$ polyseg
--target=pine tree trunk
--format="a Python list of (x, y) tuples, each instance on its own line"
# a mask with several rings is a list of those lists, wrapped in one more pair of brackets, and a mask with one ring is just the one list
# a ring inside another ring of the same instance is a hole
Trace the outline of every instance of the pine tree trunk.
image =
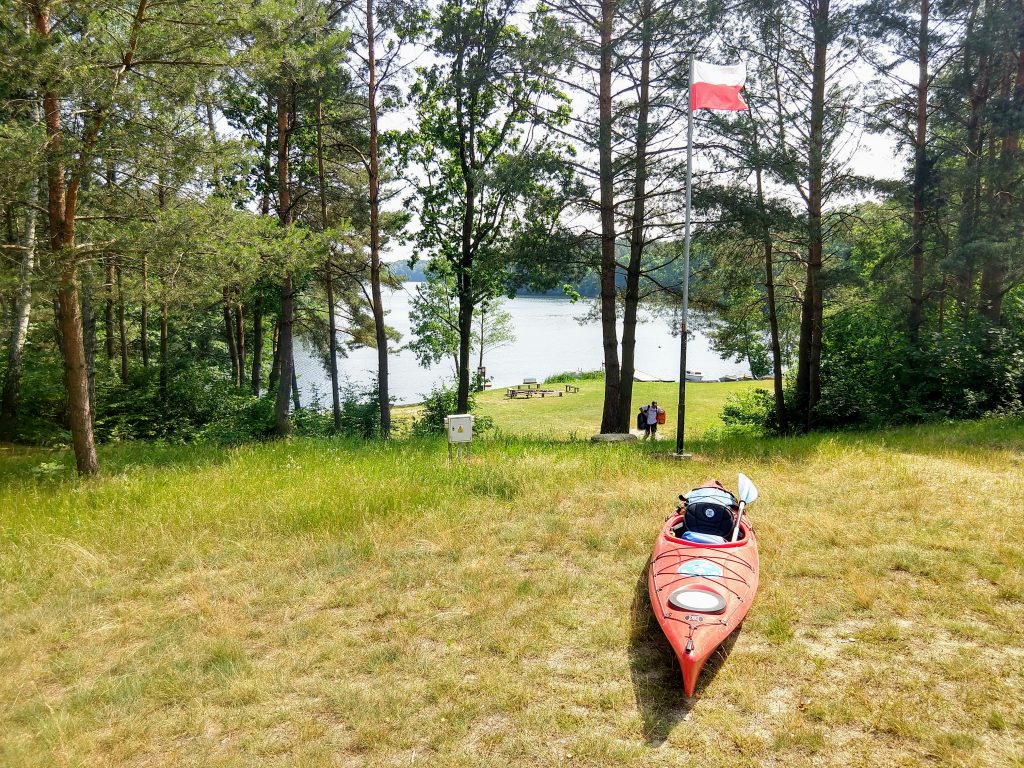
[(601, 9), (599, 83), (599, 171), (601, 238), (601, 264), (600, 269), (602, 338), (604, 355), (605, 385), (601, 429), (602, 434), (616, 432), (621, 428), (620, 405), (621, 376), (619, 363), (616, 318), (616, 248), (614, 194), (614, 175), (612, 151), (612, 107), (613, 31), (616, 0), (601, 0)]
[[(327, 303), (329, 338), (328, 343), (329, 367), (332, 391), (332, 412), (335, 432), (341, 431), (341, 410), (339, 386), (337, 332), (336, 323), (336, 312), (334, 292), (334, 276), (332, 252), (328, 248), (328, 255), (324, 266)], [(328, 209), (326, 195), (326, 180), (324, 164), (322, 127), (323, 123), (323, 112), (322, 97), (318, 93), (317, 106), (316, 141), (317, 166), (322, 223), (323, 232), (328, 229)]]
[(114, 266), (117, 289), (117, 315), (120, 364), (120, 378), (123, 383), (127, 382), (129, 374), (128, 367), (128, 349), (126, 327), (126, 314), (123, 289), (122, 272), (119, 258), (115, 257), (115, 262)]
[(253, 396), (259, 397), (261, 388), (263, 347), (263, 318), (262, 314), (263, 304), (262, 294), (257, 293), (254, 299), (252, 317), (252, 352), (251, 385)]
[(140, 322), (140, 341), (143, 367), (148, 369), (150, 362), (149, 348), (148, 339), (149, 318), (148, 307), (148, 260), (144, 253), (141, 258), (142, 272), (142, 288)]
[[(42, 98), (47, 140), (46, 150), (47, 166), (49, 245), (57, 266), (58, 288), (57, 294), (59, 331), (64, 367), (64, 380), (67, 398), (67, 410), (78, 474), (87, 476), (97, 474), (99, 466), (94, 440), (79, 291), (78, 264), (74, 240), (78, 185), (77, 179), (66, 185), (63, 157), (60, 95), (53, 90), (47, 90)], [(51, 36), (49, 8), (38, 4), (32, 11), (35, 30), (43, 37)]]
[(389, 389), (389, 370), (388, 347), (381, 287), (381, 263), (380, 254), (381, 244), (379, 218), (379, 169), (377, 95), (377, 84), (375, 48), (374, 8), (372, 0), (367, 0), (367, 35), (368, 87), (369, 155), (368, 182), (369, 192), (370, 262), (371, 294), (378, 362), (378, 402), (380, 414), (380, 435), (386, 439), (390, 436), (391, 424), (391, 409)]
[(272, 360), (268, 383), (268, 392), (275, 392), (280, 376), (280, 357), (279, 334), (279, 317), (274, 319), (272, 326), (271, 342), (272, 348)]
[[(273, 131), (274, 123), (269, 113), (275, 97), (272, 92), (267, 94), (267, 107), (268, 111), (261, 164), (261, 169), (263, 180), (263, 188), (260, 201), (260, 213), (265, 216), (270, 215), (270, 192), (272, 181), (271, 158), (273, 154)], [(260, 397), (262, 382), (263, 350), (263, 295), (259, 292), (255, 298), (253, 313), (253, 357), (251, 387), (254, 396)], [(277, 379), (276, 323), (271, 334), (272, 358), (267, 391), (273, 392)]]
[(159, 388), (160, 402), (166, 404), (168, 397), (169, 363), (169, 309), (167, 301), (162, 300), (160, 310), (160, 355)]
[(812, 69), (808, 175), (808, 253), (806, 283), (802, 305), (797, 382), (797, 404), (804, 428), (810, 429), (813, 421), (813, 412), (820, 395), (820, 369), (822, 334), (823, 296), (821, 284), (821, 272), (823, 251), (822, 208), (823, 180), (823, 138), (828, 34), (830, 30), (829, 0), (819, 0), (811, 19), (814, 30), (814, 45)]
[(112, 364), (116, 351), (115, 311), (114, 282), (114, 257), (109, 254), (103, 256), (104, 266), (104, 318), (105, 352), (108, 364)]
[(231, 312), (228, 288), (224, 288), (222, 294), (222, 318), (224, 323), (225, 337), (232, 369), (232, 379), (236, 387), (241, 385), (240, 373), (238, 367), (238, 361), (237, 348), (234, 335), (234, 321)]
[[(105, 302), (104, 315), (105, 349), (108, 365), (112, 363), (115, 355), (116, 340), (115, 321), (115, 297), (114, 293), (115, 273), (115, 257), (111, 254), (105, 254), (103, 258), (104, 264), (104, 286)], [(106, 186), (112, 195), (116, 181), (116, 169), (112, 166), (108, 166), (106, 173)]]
[(927, 149), (929, 43), (928, 30), (930, 11), (930, 0), (921, 0), (918, 45), (918, 82), (916, 90), (916, 118), (914, 152), (913, 207), (911, 255), (911, 303), (909, 319), (909, 334), (912, 342), (917, 343), (923, 319), (924, 292), (925, 210), (924, 198), (929, 176)]
[(645, 240), (647, 156), (650, 76), (653, 23), (651, 1), (645, 0), (643, 7), (640, 83), (636, 137), (634, 199), (630, 235), (630, 256), (626, 276), (622, 339), (618, 432), (629, 433), (632, 419), (632, 398), (635, 369), (636, 330), (639, 299), (639, 286)]
[(238, 373), (238, 387), (243, 387), (246, 382), (245, 363), (246, 357), (243, 307), (240, 297), (237, 301), (233, 302), (233, 317), (235, 325), (235, 334), (236, 350)]
[[(1020, 162), (1019, 141), (1020, 121), (1008, 124), (1000, 146), (999, 160), (994, 173), (995, 181), (998, 186), (997, 202), (995, 206), (995, 223), (1001, 236), (1010, 240), (1016, 224), (1013, 205), (1019, 184)], [(979, 313), (994, 325), (1002, 324), (1002, 306), (1008, 269), (1007, 255), (1000, 248), (989, 255), (983, 267), (979, 288)], [(1020, 13), (1020, 27), (1016, 36), (1020, 47), (1016, 57), (1015, 80), (1011, 94), (1008, 77), (1005, 83), (1004, 92), (1000, 93), (1000, 102), (1010, 104), (1009, 113), (1024, 117), (1024, 13)]]
[[(278, 330), (279, 366), (279, 383), (275, 405), (275, 430), (278, 436), (284, 437), (291, 433), (291, 425), (289, 417), (289, 404), (294, 371), (293, 348), (293, 278), (290, 272), (286, 275), (281, 288), (281, 311)], [(278, 201), (278, 214), (283, 227), (289, 227), (292, 220), (290, 184), (289, 151), (291, 94), (289, 81), (284, 75), (282, 63), (282, 78), (279, 87), (277, 106), (278, 153), (277, 159)]]
[(95, 376), (96, 334), (96, 317), (93, 310), (91, 265), (88, 261), (81, 266), (86, 278), (82, 284), (81, 297), (83, 324), (83, 335), (91, 418), (94, 427), (96, 406)]
[[(986, 45), (982, 45), (980, 53), (975, 52), (973, 44), (976, 27), (980, 0), (973, 0), (968, 23), (964, 36), (963, 73), (964, 82), (970, 83), (968, 92), (969, 108), (966, 126), (966, 141), (963, 172), (964, 184), (961, 202), (961, 213), (957, 235), (957, 248), (960, 264), (956, 293), (962, 317), (966, 319), (969, 315), (974, 288), (975, 272), (974, 244), (976, 223), (980, 212), (981, 190), (981, 164), (985, 137), (982, 128), (982, 119), (988, 101), (990, 82), (990, 59)], [(972, 71), (972, 65), (976, 63), (976, 71)]]
[[(21, 239), (21, 249), (18, 288), (14, 308), (12, 331), (7, 350), (7, 363), (0, 402), (0, 438), (12, 439), (16, 429), (21, 377), (22, 360), (30, 319), (32, 295), (32, 276), (35, 269), (36, 251), (36, 206), (39, 196), (39, 178), (34, 174), (28, 190), (23, 223), (24, 229)], [(33, 123), (38, 122), (40, 115), (39, 102), (33, 102)]]
[[(766, 299), (769, 319), (770, 341), (773, 365), (773, 377), (776, 417), (779, 431), (783, 433), (788, 432), (788, 415), (786, 410), (783, 383), (781, 344), (780, 339), (777, 304), (775, 293), (773, 241), (764, 200), (762, 170), (759, 165), (755, 170), (756, 190), (759, 213), (762, 219), (762, 244), (764, 257), (765, 273)], [(755, 134), (755, 151), (759, 152), (756, 133)]]
[[(60, 106), (61, 98), (54, 85), (61, 76), (55, 75), (44, 94), (43, 103), (47, 140), (46, 150), (50, 247), (57, 268), (59, 321), (69, 422), (78, 472), (82, 475), (98, 474), (99, 467), (93, 435), (88, 376), (79, 292), (79, 257), (75, 250), (75, 230), (78, 196), (83, 174), (87, 172), (89, 156), (99, 134), (106, 108), (100, 108), (86, 123), (87, 128), (77, 149), (78, 155), (74, 171), (65, 179)], [(117, 88), (123, 74), (130, 69), (144, 23), (148, 0), (140, 0), (127, 37), (124, 55), (114, 77), (113, 88)], [(42, 38), (51, 37), (50, 10), (43, 2), (31, 6), (33, 26)]]

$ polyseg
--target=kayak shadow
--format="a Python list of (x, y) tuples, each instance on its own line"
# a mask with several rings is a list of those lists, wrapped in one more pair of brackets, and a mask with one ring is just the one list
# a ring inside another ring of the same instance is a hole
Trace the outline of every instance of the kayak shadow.
[(629, 656), (632, 681), (637, 708), (642, 721), (644, 737), (648, 745), (657, 746), (664, 742), (673, 728), (685, 719), (700, 700), (701, 695), (724, 665), (741, 630), (742, 626), (728, 636), (707, 662), (698, 681), (694, 696), (687, 698), (684, 693), (680, 666), (653, 613), (647, 584), (649, 561), (638, 577), (631, 606)]

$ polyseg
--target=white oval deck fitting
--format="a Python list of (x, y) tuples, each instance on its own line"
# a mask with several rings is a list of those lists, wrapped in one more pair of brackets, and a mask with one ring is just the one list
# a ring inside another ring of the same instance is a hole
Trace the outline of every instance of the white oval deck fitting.
[(674, 607), (683, 610), (714, 614), (724, 612), (727, 603), (723, 597), (708, 590), (688, 588), (684, 587), (676, 590), (670, 595), (669, 601)]

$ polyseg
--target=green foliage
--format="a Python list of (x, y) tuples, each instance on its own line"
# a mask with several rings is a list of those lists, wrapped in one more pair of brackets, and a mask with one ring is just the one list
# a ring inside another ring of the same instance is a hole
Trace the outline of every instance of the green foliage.
[[(456, 280), (444, 264), (435, 262), (427, 269), (427, 280), (418, 285), (410, 308), (411, 340), (406, 346), (415, 354), (420, 365), (429, 367), (446, 360), (452, 362), (454, 371), (458, 368), (460, 336), (458, 323), (459, 313)], [(483, 357), (487, 352), (514, 342), (516, 336), (512, 317), (499, 299), (484, 299), (474, 307), (470, 343), (471, 354)], [(473, 373), (474, 389), (482, 389), (485, 379)]]
[(563, 372), (550, 376), (545, 379), (545, 384), (552, 383), (571, 383), (579, 381), (604, 380), (604, 373), (600, 369), (593, 371), (587, 371), (573, 372), (571, 371)]
[(23, 359), (21, 382), (21, 392), (13, 434), (3, 438), (22, 443), (44, 446), (64, 445), (70, 443), (70, 433), (65, 427), (64, 420), (65, 400), (61, 363), (55, 349), (47, 347), (37, 350), (27, 347), (28, 352)]
[(346, 436), (367, 439), (380, 437), (380, 409), (378, 386), (374, 385), (363, 389), (352, 386), (343, 389), (341, 393), (341, 402), (342, 408), (340, 433)]
[(900, 328), (894, 328), (871, 306), (858, 311), (850, 310), (829, 321), (822, 361), (822, 398), (815, 411), (818, 423), (825, 425), (909, 423), (935, 419), (972, 419), (989, 413), (1019, 411), (1024, 401), (1024, 339), (1005, 328), (996, 328), (979, 317), (967, 322), (949, 321), (942, 333), (928, 333), (917, 346), (911, 344)]
[[(413, 422), (412, 433), (417, 436), (443, 435), (446, 431), (445, 418), (450, 415), (459, 413), (457, 391), (454, 387), (440, 385), (433, 388), (423, 401), (418, 418)], [(474, 422), (474, 434), (481, 434), (493, 428), (494, 423), (492, 418), (476, 414)], [(469, 410), (472, 414), (476, 408), (476, 401), (475, 394), (471, 390), (469, 398)]]
[(272, 404), (235, 387), (220, 370), (203, 365), (193, 364), (177, 370), (168, 380), (166, 393), (161, 393), (158, 368), (134, 368), (127, 382), (123, 383), (107, 375), (100, 379), (97, 389), (97, 414), (95, 432), (97, 439), (108, 443), (132, 440), (162, 440), (176, 442), (210, 441), (232, 443), (269, 437), (273, 427)]
[(197, 435), (196, 442), (233, 445), (273, 438), (274, 418), (273, 413), (274, 403), (272, 397), (255, 398), (235, 390), (235, 396), (228, 399), (217, 419), (204, 427)]
[(446, 360), (452, 362), (453, 370), (457, 370), (459, 346), (458, 303), (455, 294), (455, 280), (447, 271), (430, 268), (427, 281), (419, 284), (411, 301), (410, 312), (411, 335), (407, 348), (413, 352), (421, 366), (429, 367)]
[(766, 433), (777, 431), (778, 423), (776, 416), (774, 395), (766, 389), (759, 388), (729, 395), (721, 415), (722, 420), (726, 426), (735, 427), (739, 426), (752, 427), (761, 432)]

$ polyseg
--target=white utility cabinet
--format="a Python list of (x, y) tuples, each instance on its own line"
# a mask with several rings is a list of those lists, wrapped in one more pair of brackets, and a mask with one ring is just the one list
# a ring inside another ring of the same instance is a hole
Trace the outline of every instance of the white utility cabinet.
[(445, 417), (449, 443), (470, 443), (472, 439), (474, 417), (469, 414), (458, 414)]

